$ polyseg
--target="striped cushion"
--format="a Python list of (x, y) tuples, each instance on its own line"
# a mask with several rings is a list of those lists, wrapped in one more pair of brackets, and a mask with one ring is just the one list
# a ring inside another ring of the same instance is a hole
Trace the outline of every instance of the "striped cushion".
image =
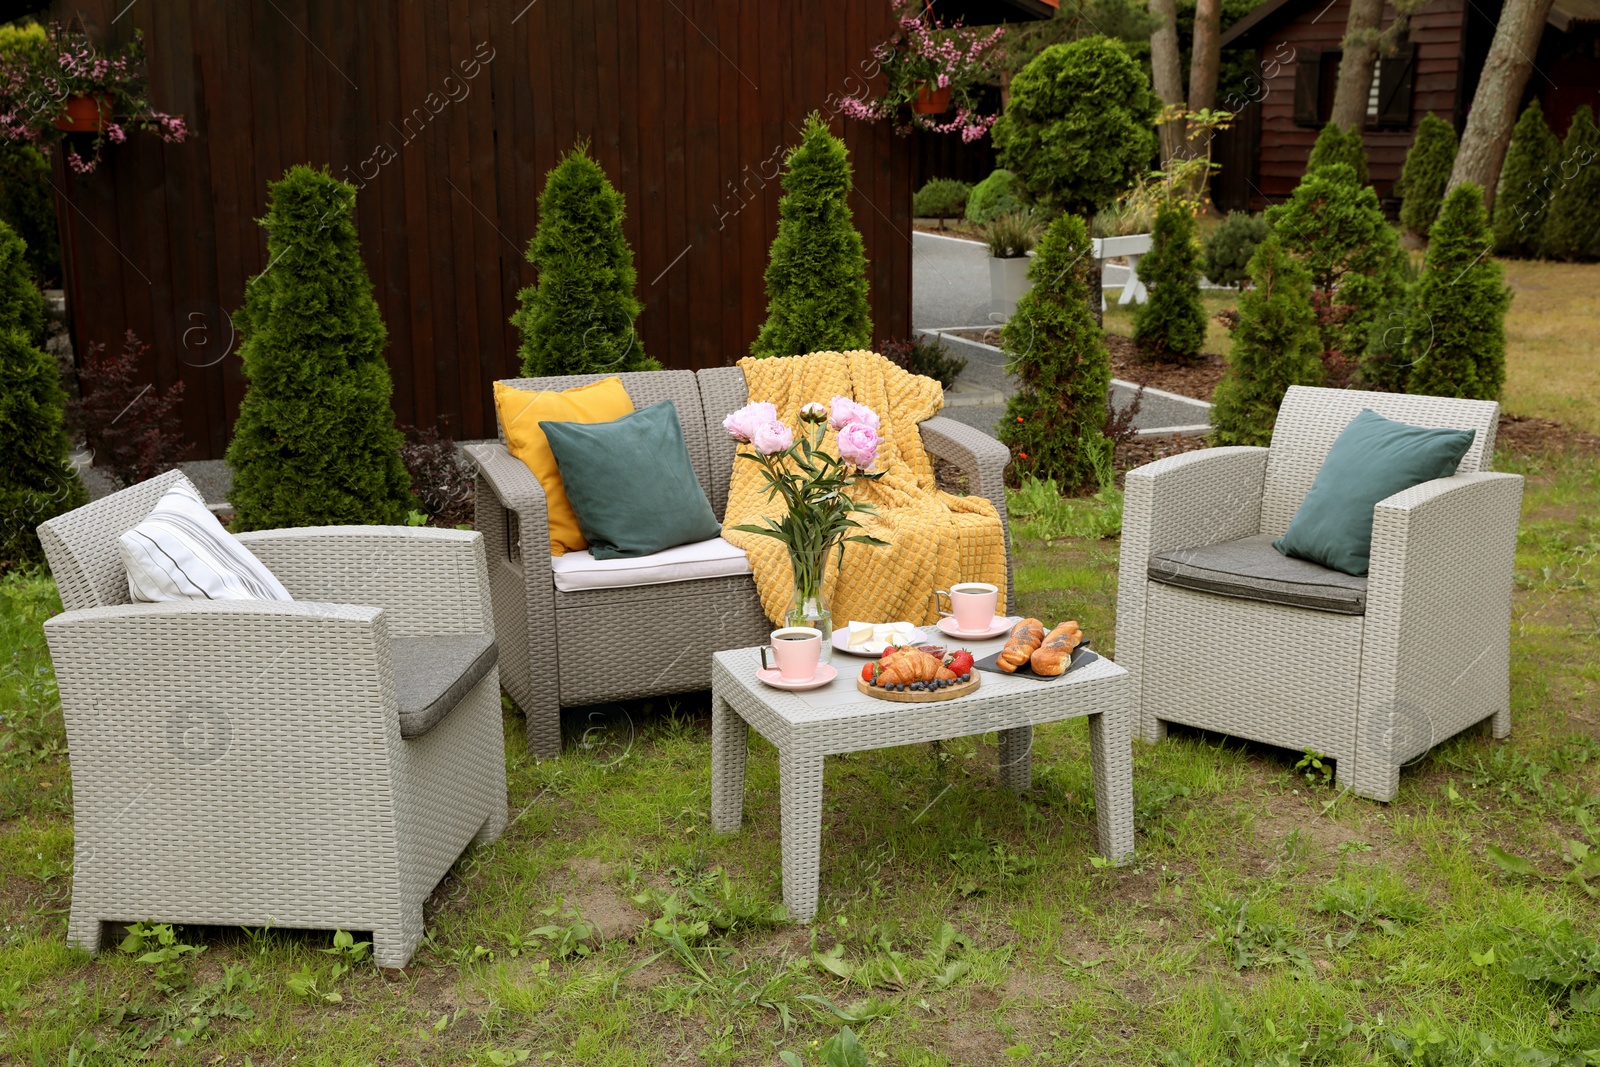
[(120, 546), (133, 602), (156, 602), (190, 600), (293, 600), (289, 593), (253, 553), (223, 528), (188, 482), (178, 482), (139, 525), (121, 535)]

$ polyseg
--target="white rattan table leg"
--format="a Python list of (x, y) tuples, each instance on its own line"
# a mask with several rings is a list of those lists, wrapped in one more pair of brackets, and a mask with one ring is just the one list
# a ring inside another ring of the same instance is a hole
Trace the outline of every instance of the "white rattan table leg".
[(1016, 793), (1026, 792), (1031, 786), (1031, 747), (1033, 731), (1032, 725), (998, 731), (998, 776), (1002, 785)]
[(1131, 727), (1128, 715), (1102, 712), (1088, 716), (1099, 847), (1103, 855), (1112, 862), (1120, 864), (1132, 856), (1134, 845)]
[(820, 864), (820, 843), (823, 788), (824, 755), (807, 752), (797, 752), (790, 748), (779, 751), (780, 797), (782, 832), (783, 896), (790, 920), (801, 923), (809, 922), (817, 911)]
[(749, 726), (730, 705), (713, 694), (712, 757), (712, 828), (718, 832), (732, 832), (740, 829), (745, 785)]

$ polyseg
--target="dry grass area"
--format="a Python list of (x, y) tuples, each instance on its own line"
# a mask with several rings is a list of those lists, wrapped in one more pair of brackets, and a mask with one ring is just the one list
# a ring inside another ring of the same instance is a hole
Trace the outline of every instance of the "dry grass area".
[(1600, 264), (1570, 264), (1526, 261), (1503, 261), (1506, 279), (1515, 294), (1506, 320), (1508, 352), (1507, 375), (1502, 401), (1507, 412), (1549, 418), (1592, 433), (1600, 433), (1600, 408), (1594, 404), (1597, 384), (1596, 338), (1600, 330)]

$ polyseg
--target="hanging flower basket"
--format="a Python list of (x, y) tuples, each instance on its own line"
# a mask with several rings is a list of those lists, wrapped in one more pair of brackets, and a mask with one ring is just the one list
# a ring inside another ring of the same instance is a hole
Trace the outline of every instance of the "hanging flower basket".
[(64, 109), (54, 120), (55, 128), (65, 132), (90, 133), (102, 131), (112, 118), (113, 97), (108, 93), (89, 95), (76, 95), (64, 100)]
[(919, 114), (930, 115), (940, 115), (949, 110), (952, 97), (951, 87), (934, 88), (925, 82), (918, 87), (917, 94), (912, 104), (912, 110)]

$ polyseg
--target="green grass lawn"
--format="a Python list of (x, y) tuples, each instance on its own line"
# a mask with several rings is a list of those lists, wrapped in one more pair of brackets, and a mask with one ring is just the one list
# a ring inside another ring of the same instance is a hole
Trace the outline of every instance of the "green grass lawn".
[[(111, 1064), (145, 1057), (176, 1064), (828, 1064), (1562, 1064), (1600, 1063), (1600, 951), (1595, 944), (1600, 759), (1600, 467), (1567, 459), (1538, 464), (1501, 459), (1530, 476), (1519, 553), (1513, 633), (1513, 737), (1500, 744), (1477, 732), (1447, 742), (1402, 775), (1399, 798), (1385, 806), (1342, 795), (1295, 754), (1189, 733), (1136, 749), (1137, 858), (1124, 869), (1097, 864), (1087, 732), (1081, 720), (1037, 731), (1034, 791), (1017, 799), (996, 785), (994, 736), (841, 757), (828, 762), (821, 910), (806, 928), (781, 921), (776, 753), (753, 736), (744, 831), (724, 838), (709, 830), (709, 721), (703, 697), (609, 709), (556, 760), (529, 759), (514, 712), (506, 717), (513, 826), (498, 844), (464, 857), (427, 908), (428, 938), (405, 973), (381, 973), (325, 933), (180, 928), (167, 946), (148, 930), (136, 954), (113, 949), (91, 960), (63, 944), (73, 859), (68, 768), (40, 621), (60, 607), (48, 579), (7, 578), (0, 585), (0, 706), (5, 732), (0, 843), (0, 1061), (24, 1064)], [(1022, 538), (1016, 547), (1021, 607), (1048, 620), (1077, 616), (1102, 648), (1114, 650), (1116, 540)], [(863, 1057), (823, 1051), (846, 1025), (859, 1037)]]

